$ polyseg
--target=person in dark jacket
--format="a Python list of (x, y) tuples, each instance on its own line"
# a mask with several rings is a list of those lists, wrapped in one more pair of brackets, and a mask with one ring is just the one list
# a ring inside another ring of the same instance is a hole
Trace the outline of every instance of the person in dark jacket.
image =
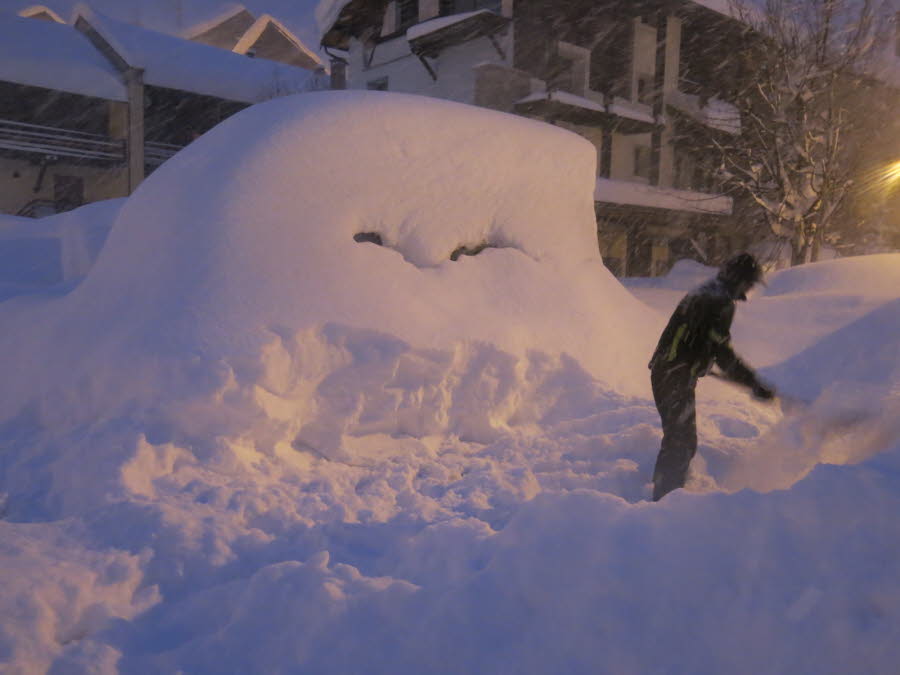
[(695, 388), (699, 378), (709, 373), (714, 363), (720, 368), (722, 376), (751, 390), (755, 398), (768, 401), (775, 396), (774, 389), (762, 381), (756, 374), (733, 350), (730, 343), (730, 330), (735, 310), (735, 301), (746, 300), (746, 293), (762, 279), (762, 271), (754, 256), (742, 253), (728, 260), (714, 278), (687, 294), (678, 305), (662, 334), (649, 364), (653, 396), (662, 421), (663, 438), (653, 474), (653, 500), (657, 501), (670, 492), (684, 486), (689, 466), (697, 447), (695, 404)]

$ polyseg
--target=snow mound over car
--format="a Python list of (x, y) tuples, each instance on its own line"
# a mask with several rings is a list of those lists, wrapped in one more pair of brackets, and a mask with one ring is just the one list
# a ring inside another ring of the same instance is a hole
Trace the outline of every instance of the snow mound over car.
[(91, 276), (64, 304), (76, 319), (65, 328), (67, 335), (82, 334), (78, 363), (91, 351), (107, 360), (112, 350), (163, 353), (167, 356), (191, 354), (206, 361), (252, 359), (274, 338), (333, 322), (383, 332), (419, 346), (449, 347), (461, 341), (485, 341), (521, 356), (537, 344), (571, 354), (605, 381), (627, 389), (652, 340), (640, 328), (645, 312), (603, 266), (598, 251), (591, 188), (595, 171), (595, 151), (577, 135), (534, 121), (444, 101), (378, 92), (328, 92), (285, 98), (254, 107), (224, 122), (158, 170), (128, 201)]
[[(542, 123), (449, 102), (376, 92), (331, 92), (279, 99), (247, 110), (213, 129), (155, 172), (123, 206), (90, 277), (66, 297), (7, 310), (10, 328), (0, 339), (8, 384), (0, 395), (0, 419), (16, 419), (34, 428), (72, 429), (87, 424), (108, 457), (94, 472), (116, 491), (124, 489), (119, 467), (139, 441), (97, 424), (124, 419), (151, 443), (198, 448), (212, 438), (249, 438), (258, 451), (282, 446), (341, 461), (358, 461), (376, 449), (359, 439), (378, 434), (419, 438), (451, 433), (466, 441), (491, 442), (500, 434), (582, 411), (605, 390), (621, 397), (647, 392), (645, 360), (655, 336), (641, 327), (648, 313), (605, 269), (598, 253), (592, 197), (595, 152), (582, 138)], [(46, 473), (51, 486), (43, 495), (13, 487), (18, 512), (62, 513), (87, 507), (101, 497), (71, 478), (84, 470), (69, 455), (59, 461), (72, 471), (11, 461), (6, 478)]]

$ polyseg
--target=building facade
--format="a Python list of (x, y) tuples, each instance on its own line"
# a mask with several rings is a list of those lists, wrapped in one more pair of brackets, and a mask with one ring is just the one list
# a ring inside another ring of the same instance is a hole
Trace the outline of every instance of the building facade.
[[(149, 174), (191, 140), (248, 105), (274, 97), (318, 87), (319, 63), (309, 69), (216, 47), (116, 21), (80, 5), (67, 22), (43, 6), (23, 9), (23, 16), (0, 13), (0, 213), (40, 217), (97, 201), (129, 195)], [(272, 22), (266, 21), (244, 46), (266, 44), (288, 55), (283, 43), (264, 37)]]
[(540, 119), (576, 132), (594, 144), (597, 152), (596, 202), (599, 246), (606, 264), (618, 275), (652, 275), (665, 273), (676, 258), (691, 257), (712, 264), (747, 243), (735, 225), (740, 209), (717, 189), (713, 159), (697, 151), (691, 140), (697, 133), (738, 133), (741, 125), (733, 106), (727, 104), (728, 82), (737, 63), (725, 67), (709, 55), (709, 34), (724, 35), (735, 48), (745, 32), (738, 22), (694, 2), (611, 0), (591, 3), (542, 0), (407, 0), (347, 3), (322, 41), (331, 54), (346, 61), (348, 87), (389, 90), (435, 96)]

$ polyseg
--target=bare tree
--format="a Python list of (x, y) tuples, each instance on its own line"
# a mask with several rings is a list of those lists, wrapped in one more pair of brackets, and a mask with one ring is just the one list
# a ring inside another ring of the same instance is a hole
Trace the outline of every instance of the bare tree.
[(858, 87), (876, 40), (879, 0), (767, 0), (763, 9), (735, 5), (735, 12), (750, 29), (749, 49), (741, 56), (746, 59), (748, 76), (733, 94), (733, 102), (740, 117), (740, 134), (710, 137), (709, 142), (719, 156), (725, 185), (755, 202), (774, 235), (791, 243), (793, 265), (816, 260), (821, 244), (850, 193), (857, 168), (853, 140), (864, 118)]

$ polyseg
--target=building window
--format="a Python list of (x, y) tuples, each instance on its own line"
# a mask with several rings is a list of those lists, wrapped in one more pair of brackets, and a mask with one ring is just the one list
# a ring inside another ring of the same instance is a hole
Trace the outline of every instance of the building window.
[(649, 180), (651, 176), (651, 151), (650, 147), (644, 146), (636, 146), (634, 149), (634, 176)]
[(486, 9), (499, 13), (501, 12), (501, 0), (440, 0), (439, 5), (439, 15), (444, 16), (454, 14)]
[(397, 5), (397, 23), (399, 31), (404, 31), (418, 22), (418, 16), (419, 12), (418, 5), (418, 0), (398, 0)]
[(367, 90), (388, 91), (388, 77), (382, 77), (367, 82)]

